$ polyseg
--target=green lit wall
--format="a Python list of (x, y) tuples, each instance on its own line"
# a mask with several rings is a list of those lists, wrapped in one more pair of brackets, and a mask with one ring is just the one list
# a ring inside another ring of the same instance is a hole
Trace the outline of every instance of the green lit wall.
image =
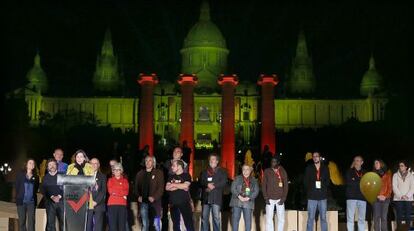
[[(295, 128), (316, 128), (329, 125), (339, 125), (352, 118), (365, 122), (383, 120), (387, 98), (369, 98), (363, 99), (342, 100), (280, 99), (275, 99), (275, 120), (277, 129), (288, 131)], [(68, 98), (44, 97), (38, 94), (26, 94), (26, 100), (32, 125), (37, 125), (39, 117), (39, 112), (43, 111), (52, 115), (59, 112), (71, 110), (92, 113), (102, 125), (110, 125), (115, 128), (138, 130), (138, 114), (139, 102), (137, 98)], [(220, 142), (221, 114), (221, 94), (201, 95), (195, 94), (194, 138), (197, 147), (209, 147), (212, 141)], [(180, 133), (180, 118), (181, 98), (178, 94), (154, 95), (154, 119), (155, 133), (162, 138), (171, 139), (177, 141)], [(260, 99), (259, 95), (235, 95), (235, 118), (236, 134), (246, 142), (257, 135), (257, 131), (259, 124), (258, 116), (260, 111), (258, 103)]]

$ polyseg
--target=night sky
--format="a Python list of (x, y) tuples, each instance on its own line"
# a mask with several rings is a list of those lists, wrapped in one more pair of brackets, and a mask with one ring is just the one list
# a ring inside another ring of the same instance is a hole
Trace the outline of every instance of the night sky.
[[(312, 56), (317, 86), (316, 98), (351, 98), (358, 97), (360, 83), (363, 73), (367, 70), (370, 53), (373, 52), (379, 72), (384, 76), (390, 97), (396, 97), (395, 110), (407, 117), (411, 112), (411, 88), (413, 81), (411, 70), (412, 62), (412, 38), (411, 8), (406, 4), (349, 1), (341, 4), (328, 2), (315, 4), (306, 4), (295, 1), (283, 4), (274, 2), (253, 0), (249, 1), (210, 1), (211, 17), (225, 37), (229, 51), (229, 72), (238, 74), (240, 79), (255, 81), (261, 73), (276, 73), (284, 80), (288, 71), (295, 51), (298, 33), (301, 27), (305, 31), (310, 52)], [(3, 32), (4, 40), (3, 56), (7, 61), (1, 87), (3, 93), (25, 85), (25, 75), (32, 65), (35, 52), (39, 50), (42, 60), (42, 65), (48, 77), (51, 95), (61, 96), (70, 95), (79, 96), (91, 94), (92, 76), (95, 68), (96, 58), (101, 46), (105, 30), (111, 28), (115, 51), (119, 57), (121, 72), (127, 81), (127, 94), (136, 95), (137, 85), (134, 81), (140, 72), (156, 72), (161, 80), (174, 81), (179, 73), (181, 62), (179, 50), (188, 31), (198, 21), (200, 1), (189, 0), (161, 1), (152, 0), (138, 1), (115, 0), (111, 1), (55, 1), (9, 1), (4, 8)]]

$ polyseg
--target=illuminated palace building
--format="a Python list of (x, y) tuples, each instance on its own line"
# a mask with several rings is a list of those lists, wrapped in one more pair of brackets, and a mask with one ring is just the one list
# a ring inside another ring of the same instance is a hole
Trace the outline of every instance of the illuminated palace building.
[(190, 147), (201, 148), (212, 148), (215, 143), (220, 144), (224, 165), (231, 169), (234, 161), (235, 140), (248, 144), (256, 137), (260, 137), (262, 150), (264, 145), (269, 145), (270, 151), (275, 152), (276, 128), (287, 131), (296, 128), (316, 128), (329, 125), (338, 125), (352, 118), (362, 121), (375, 121), (383, 119), (385, 105), (387, 101), (383, 94), (382, 77), (377, 73), (374, 60), (371, 55), (367, 72), (362, 77), (360, 88), (361, 97), (354, 99), (316, 99), (308, 97), (315, 91), (316, 84), (313, 72), (312, 60), (308, 51), (304, 32), (299, 33), (296, 51), (285, 86), (288, 95), (297, 97), (281, 98), (276, 97), (275, 90), (279, 81), (276, 75), (258, 75), (255, 81), (240, 83), (236, 75), (222, 75), (226, 70), (229, 51), (226, 45), (226, 41), (219, 29), (211, 20), (208, 3), (203, 3), (201, 7), (199, 21), (192, 27), (184, 41), (183, 47), (180, 51), (182, 58), (181, 75), (177, 77), (177, 82), (161, 83), (155, 74), (141, 74), (138, 79), (140, 90), (139, 96), (128, 98), (110, 96), (124, 83), (118, 71), (118, 59), (114, 52), (110, 32), (106, 32), (101, 51), (97, 58), (93, 82), (96, 91), (105, 92), (107, 97), (99, 96), (86, 98), (72, 97), (56, 97), (47, 94), (47, 78), (42, 69), (39, 54), (35, 56), (33, 68), (27, 74), (28, 84), (25, 91), (25, 97), (32, 126), (38, 124), (40, 111), (53, 114), (70, 110), (92, 113), (102, 124), (125, 130), (131, 129), (140, 133), (139, 144), (140, 149), (148, 143), (152, 154), (154, 142), (154, 135), (161, 137), (161, 143), (166, 140), (185, 141)]

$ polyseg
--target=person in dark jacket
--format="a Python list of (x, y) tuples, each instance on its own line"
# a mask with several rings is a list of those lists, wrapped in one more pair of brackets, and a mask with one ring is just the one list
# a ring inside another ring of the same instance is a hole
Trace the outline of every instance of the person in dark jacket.
[(262, 156), (261, 154), (262, 158), (262, 169), (263, 171), (268, 168), (271, 167), (270, 164), (272, 158), (274, 154), (270, 151), (269, 145), (265, 145), (263, 149)]
[(106, 209), (105, 203), (107, 190), (106, 184), (107, 180), (106, 176), (100, 170), (100, 161), (96, 158), (92, 158), (90, 161), (95, 177), (96, 183), (91, 189), (92, 202), (92, 206), (89, 206), (87, 217), (87, 231), (104, 231), (104, 217)]
[(266, 230), (274, 230), (274, 209), (276, 205), (278, 221), (278, 226), (277, 230), (284, 230), (285, 214), (285, 207), (284, 203), (287, 197), (289, 187), (288, 186), (288, 177), (287, 173), (284, 168), (280, 164), (280, 156), (275, 156), (271, 158), (271, 167), (265, 170), (263, 176), (262, 190), (263, 196), (265, 200), (266, 206), (265, 205), (266, 213)]
[(230, 207), (232, 207), (232, 231), (238, 231), (241, 214), (243, 211), (243, 216), (245, 224), (245, 230), (250, 231), (252, 222), (252, 214), (255, 204), (255, 200), (259, 192), (259, 185), (257, 180), (251, 174), (253, 167), (246, 165), (242, 165), (242, 174), (236, 177), (232, 183), (231, 187), (231, 191), (232, 195), (230, 203)]
[(358, 211), (358, 231), (364, 231), (365, 229), (366, 202), (362, 193), (360, 189), (360, 182), (362, 177), (365, 173), (365, 169), (362, 169), (363, 162), (363, 158), (360, 156), (355, 156), (352, 164), (350, 169), (346, 173), (346, 199), (347, 228), (348, 231), (353, 231), (355, 223), (355, 212)]
[[(24, 170), (17, 173), (15, 184), (16, 193), (15, 195), (18, 215), (19, 221), (19, 230), (24, 231), (35, 231), (35, 210), (37, 203), (37, 195), (39, 183), (39, 179), (38, 175), (36, 171), (36, 164), (34, 159), (28, 159), (25, 164)], [(27, 227), (26, 224), (26, 219), (27, 221)]]
[(221, 230), (220, 212), (222, 205), (223, 190), (227, 183), (227, 173), (225, 170), (218, 166), (219, 162), (219, 157), (216, 153), (209, 154), (209, 167), (205, 170), (201, 172), (200, 179), (200, 183), (203, 189), (202, 194), (202, 201), (203, 205), (202, 210), (202, 219), (201, 223), (203, 231), (209, 231), (209, 224), (210, 210), (212, 210), (213, 222), (213, 230), (217, 231)]
[[(161, 201), (164, 190), (164, 179), (163, 172), (160, 170), (155, 168), (156, 164), (156, 158), (153, 156), (147, 156), (145, 159), (145, 168), (137, 173), (135, 180), (135, 192), (139, 205), (139, 209), (142, 221), (142, 231), (149, 231), (150, 226), (154, 225), (155, 230), (159, 231), (161, 230), (161, 226), (162, 208)], [(149, 223), (151, 220), (151, 224)]]
[(330, 182), (330, 177), (329, 170), (321, 161), (321, 157), (319, 152), (313, 152), (312, 157), (313, 163), (307, 166), (305, 170), (304, 179), (304, 183), (305, 189), (307, 193), (307, 208), (308, 212), (307, 227), (307, 231), (312, 231), (315, 218), (316, 210), (318, 209), (320, 215), (321, 229), (323, 231), (328, 231), (326, 216), (327, 210), (327, 199), (328, 189)]
[(46, 231), (56, 231), (56, 217), (58, 217), (59, 225), (59, 230), (63, 231), (63, 215), (64, 217), (63, 198), (62, 200), (63, 195), (63, 191), (62, 186), (57, 185), (58, 167), (57, 161), (54, 159), (49, 159), (47, 162), (47, 173), (44, 177), (41, 187), (41, 192), (45, 198), (45, 202), (47, 218)]

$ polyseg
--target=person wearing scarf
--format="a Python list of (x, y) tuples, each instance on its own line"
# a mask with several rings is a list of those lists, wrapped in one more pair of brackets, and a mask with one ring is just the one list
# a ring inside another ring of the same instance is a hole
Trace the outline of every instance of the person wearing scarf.
[(232, 231), (238, 231), (242, 211), (245, 225), (245, 230), (247, 231), (251, 230), (252, 218), (252, 214), (255, 204), (255, 199), (259, 192), (259, 187), (258, 182), (251, 174), (253, 168), (246, 164), (242, 166), (242, 174), (236, 177), (232, 183), (231, 187), (231, 191), (232, 195), (230, 203), (230, 207), (232, 207)]
[[(284, 230), (285, 216), (285, 203), (287, 196), (289, 187), (288, 184), (288, 175), (286, 171), (283, 167), (280, 162), (280, 156), (276, 155), (271, 157), (270, 162), (270, 167), (266, 169), (263, 174), (262, 187), (262, 193), (266, 203), (265, 207), (266, 215), (265, 219), (266, 229), (267, 230)], [(276, 206), (277, 217), (278, 219), (277, 229), (274, 228), (274, 210)]]
[(209, 167), (205, 170), (201, 172), (200, 179), (200, 183), (203, 189), (202, 192), (202, 213), (201, 230), (208, 231), (210, 225), (209, 223), (210, 211), (212, 211), (213, 223), (213, 230), (217, 231), (221, 230), (221, 220), (220, 213), (222, 206), (223, 190), (227, 183), (227, 172), (219, 166), (219, 156), (215, 153), (209, 154)]
[(393, 174), (392, 181), (392, 185), (394, 196), (393, 198), (395, 207), (397, 222), (397, 226), (410, 225), (411, 205), (413, 201), (414, 187), (414, 177), (408, 169), (408, 165), (407, 161), (399, 161), (398, 167), (398, 171)]
[(364, 162), (362, 156), (358, 156), (360, 155), (354, 157), (351, 167), (347, 170), (346, 177), (346, 204), (347, 226), (347, 231), (354, 231), (355, 222), (355, 218), (356, 212), (358, 215), (358, 231), (364, 231), (365, 227), (366, 207), (367, 203), (361, 191), (360, 186), (361, 177), (362, 178), (366, 171), (362, 167)]
[(374, 160), (374, 167), (373, 171), (377, 173), (381, 178), (382, 184), (380, 192), (377, 197), (377, 199), (372, 206), (374, 219), (374, 230), (379, 231), (387, 231), (388, 229), (387, 218), (389, 205), (390, 203), (390, 199), (392, 191), (391, 180), (391, 175), (388, 171), (387, 167), (381, 159)]

